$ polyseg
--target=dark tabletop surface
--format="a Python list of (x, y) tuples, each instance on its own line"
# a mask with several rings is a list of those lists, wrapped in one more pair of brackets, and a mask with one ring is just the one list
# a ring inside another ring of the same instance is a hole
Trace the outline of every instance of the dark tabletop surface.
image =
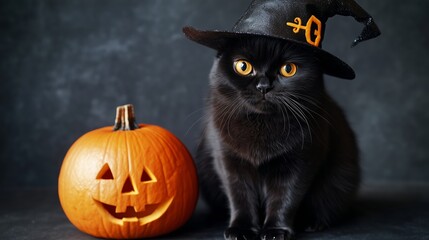
[[(363, 188), (351, 218), (339, 225), (319, 233), (306, 233), (298, 234), (298, 239), (374, 239), (378, 240), (391, 239), (429, 239), (429, 184), (374, 184)], [(94, 238), (79, 231), (68, 221), (61, 208), (55, 189), (30, 189), (16, 190), (1, 190), (0, 203), (0, 240), (13, 239), (21, 240), (48, 239), (80, 239), (85, 240)], [(226, 225), (226, 221), (213, 218), (204, 203), (199, 202), (196, 211), (188, 223), (178, 231), (158, 239), (222, 239), (222, 233)]]

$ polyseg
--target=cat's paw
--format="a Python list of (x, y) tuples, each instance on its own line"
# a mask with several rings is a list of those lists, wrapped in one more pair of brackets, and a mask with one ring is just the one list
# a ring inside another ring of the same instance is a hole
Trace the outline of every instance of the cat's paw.
[(258, 235), (257, 234), (256, 232), (250, 229), (244, 229), (232, 227), (233, 228), (228, 228), (224, 233), (224, 238), (227, 240), (252, 240), (256, 239)]
[(294, 234), (292, 230), (290, 229), (281, 229), (275, 228), (277, 229), (267, 229), (263, 230), (260, 234), (260, 239), (263, 240), (289, 240), (294, 239)]

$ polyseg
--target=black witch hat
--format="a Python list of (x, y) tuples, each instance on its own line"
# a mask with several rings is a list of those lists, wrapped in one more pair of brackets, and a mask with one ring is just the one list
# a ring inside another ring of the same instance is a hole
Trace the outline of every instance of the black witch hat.
[(319, 57), (325, 73), (334, 76), (347, 79), (353, 79), (355, 74), (352, 68), (340, 59), (321, 49), (325, 28), (326, 21), (335, 15), (352, 16), (359, 22), (365, 25), (360, 35), (353, 41), (352, 46), (356, 46), (360, 42), (379, 36), (380, 32), (372, 17), (361, 7), (353, 0), (254, 0), (241, 18), (240, 18), (231, 31), (204, 31), (195, 29), (191, 27), (185, 27), (183, 30), (186, 36), (191, 40), (214, 49), (220, 50), (232, 39), (237, 39), (244, 36), (264, 36), (276, 38), (295, 43), (314, 52)]

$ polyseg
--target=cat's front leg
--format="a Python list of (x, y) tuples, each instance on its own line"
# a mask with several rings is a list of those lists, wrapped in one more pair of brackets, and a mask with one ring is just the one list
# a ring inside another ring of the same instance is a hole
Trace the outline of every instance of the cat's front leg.
[(265, 171), (263, 169), (261, 175), (264, 186), (265, 204), (265, 217), (260, 235), (260, 239), (267, 240), (281, 239), (288, 240), (294, 238), (294, 231), (293, 227), (296, 213), (305, 194), (308, 188), (311, 173), (303, 168), (299, 170), (299, 171), (290, 165), (286, 166), (283, 164), (272, 163)]
[(230, 208), (230, 221), (229, 226), (224, 234), (226, 240), (257, 239), (260, 227), (259, 219), (259, 201), (258, 194), (260, 185), (258, 179), (254, 166), (242, 159), (230, 155), (224, 160), (225, 174), (223, 183), (227, 194)]
[(293, 229), (295, 214), (299, 206), (299, 200), (295, 194), (293, 189), (282, 180), (278, 181), (280, 182), (275, 183), (268, 181), (266, 188), (266, 193), (267, 193), (265, 205), (265, 213), (266, 213), (262, 229), (260, 233), (260, 239), (267, 240), (282, 239), (286, 240), (293, 239), (294, 235), (294, 231)]

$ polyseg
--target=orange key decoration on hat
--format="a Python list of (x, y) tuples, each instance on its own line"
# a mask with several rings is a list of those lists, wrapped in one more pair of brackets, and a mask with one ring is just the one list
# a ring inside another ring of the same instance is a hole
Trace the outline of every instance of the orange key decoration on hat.
[[(295, 23), (290, 22), (286, 22), (287, 26), (293, 27), (293, 31), (294, 33), (298, 33), (301, 29), (305, 31), (306, 41), (310, 44), (314, 46), (319, 47), (320, 42), (321, 40), (322, 24), (320, 20), (318, 19), (313, 15), (312, 15), (307, 22), (305, 26), (302, 26), (302, 22), (301, 18), (297, 17), (294, 20)], [(312, 28), (315, 23), (317, 27), (314, 31), (314, 33), (312, 33)], [(315, 39), (313, 40), (314, 35)]]

